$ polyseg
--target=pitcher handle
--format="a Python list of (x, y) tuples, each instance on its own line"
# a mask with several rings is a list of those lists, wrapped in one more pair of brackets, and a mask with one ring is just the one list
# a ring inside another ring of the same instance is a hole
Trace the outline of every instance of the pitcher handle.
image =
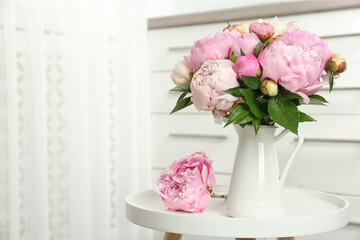
[[(293, 162), (293, 161), (298, 153), (304, 142), (304, 137), (302, 133), (298, 132), (298, 142), (295, 148), (291, 154), (284, 168), (280, 178), (280, 185), (282, 188), (286, 179), (290, 168)], [(284, 129), (283, 131), (274, 138), (274, 142), (276, 142), (283, 138), (286, 134), (290, 132), (288, 129)]]

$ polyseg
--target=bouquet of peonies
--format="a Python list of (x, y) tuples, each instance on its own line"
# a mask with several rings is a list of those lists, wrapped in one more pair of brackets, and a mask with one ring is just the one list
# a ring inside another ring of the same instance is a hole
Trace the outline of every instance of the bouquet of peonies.
[(173, 81), (177, 86), (170, 91), (182, 92), (171, 114), (193, 104), (198, 111), (211, 111), (217, 123), (226, 122), (225, 126), (232, 124), (239, 124), (243, 127), (247, 124), (252, 124), (256, 134), (260, 125), (272, 125), (276, 123), (297, 134), (299, 122), (316, 121), (311, 117), (297, 109), (300, 104), (311, 104), (324, 105), (328, 102), (321, 96), (316, 94), (323, 86), (329, 84), (332, 91), (334, 77), (346, 70), (346, 62), (342, 56), (334, 53), (328, 48), (327, 43), (314, 34), (299, 29), (292, 23), (287, 24), (276, 18), (268, 22), (260, 20), (251, 24), (242, 23), (238, 25), (230, 25), (213, 36), (211, 35), (196, 41), (188, 56), (175, 65), (172, 76)]

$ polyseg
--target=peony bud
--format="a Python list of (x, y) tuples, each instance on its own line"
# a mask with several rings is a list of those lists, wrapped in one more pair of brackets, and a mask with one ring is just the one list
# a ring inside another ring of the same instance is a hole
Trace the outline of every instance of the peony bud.
[(274, 32), (274, 28), (270, 23), (262, 22), (255, 22), (251, 24), (249, 28), (249, 31), (257, 35), (261, 42), (265, 42), (265, 41), (273, 36)]
[(260, 78), (262, 74), (262, 72), (261, 68), (259, 68), (256, 73), (256, 77)]
[(334, 73), (335, 74), (341, 73), (345, 71), (347, 67), (347, 64), (344, 58), (339, 54), (333, 54), (329, 59), (326, 66), (326, 70), (327, 70)]
[(180, 85), (188, 81), (191, 81), (192, 77), (191, 74), (192, 70), (184, 60), (182, 60), (175, 65), (171, 77), (173, 81), (176, 85)]
[(249, 26), (251, 26), (247, 23), (241, 23), (235, 27), (235, 30), (241, 33), (249, 33)]
[(247, 76), (260, 77), (261, 75), (261, 68), (259, 63), (257, 59), (254, 55), (250, 54), (248, 54), (244, 56), (239, 56), (233, 67), (234, 72), (237, 74), (238, 78), (242, 79), (241, 78), (241, 75)]
[(278, 87), (277, 83), (271, 80), (264, 80), (261, 84), (260, 89), (262, 93), (271, 97), (273, 97), (277, 95), (278, 93)]

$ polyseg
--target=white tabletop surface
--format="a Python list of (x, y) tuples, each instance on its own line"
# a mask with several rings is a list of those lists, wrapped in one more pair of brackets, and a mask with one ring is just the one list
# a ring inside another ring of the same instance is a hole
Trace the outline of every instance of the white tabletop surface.
[(349, 204), (347, 201), (340, 197), (321, 192), (310, 190), (294, 188), (284, 188), (284, 199), (286, 207), (286, 213), (284, 217), (259, 219), (251, 218), (236, 218), (228, 217), (225, 210), (225, 199), (213, 199), (207, 209), (202, 213), (186, 213), (167, 210), (160, 197), (154, 191), (150, 190), (133, 194), (126, 198), (126, 215), (128, 220), (138, 225), (145, 227), (162, 231), (183, 234), (217, 237), (267, 238), (276, 237), (303, 236), (331, 231), (345, 226), (348, 222), (347, 212)]

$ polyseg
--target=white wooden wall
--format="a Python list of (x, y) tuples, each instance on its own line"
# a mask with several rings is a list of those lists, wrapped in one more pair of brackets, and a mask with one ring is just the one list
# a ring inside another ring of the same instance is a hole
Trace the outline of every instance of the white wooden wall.
[[(330, 102), (328, 107), (314, 106), (303, 106), (302, 110), (315, 118), (318, 122), (301, 124), (300, 130), (305, 134), (305, 143), (290, 172), (286, 185), (325, 191), (341, 195), (350, 201), (350, 223), (347, 227), (333, 232), (310, 236), (299, 237), (296, 239), (309, 240), (321, 239), (332, 240), (360, 240), (360, 234), (360, 8), (298, 15), (282, 17), (284, 21), (297, 21), (301, 29), (316, 33), (321, 37), (326, 40), (333, 51), (341, 54), (348, 60), (348, 70), (336, 82), (335, 90), (329, 94), (327, 88), (319, 92)], [(224, 27), (225, 23), (210, 24), (149, 30), (151, 98), (152, 132), (152, 157), (153, 179), (154, 184), (161, 170), (167, 167), (173, 161), (199, 150), (205, 151), (214, 161), (214, 167), (216, 172), (217, 184), (228, 185), (230, 178), (237, 141), (234, 130), (230, 127), (223, 129), (221, 125), (215, 124), (212, 115), (207, 112), (197, 112), (193, 106), (172, 116), (168, 116), (175, 103), (178, 95), (168, 91), (173, 85), (170, 74), (175, 63), (182, 59), (183, 55), (188, 55), (194, 40), (198, 39), (218, 31)], [(296, 139), (295, 135), (290, 135), (277, 144), (278, 155), (282, 168), (293, 147)], [(185, 236), (183, 240), (196, 239), (216, 239), (199, 237)], [(162, 239), (162, 234), (156, 231), (155, 239)], [(248, 19), (249, 23), (255, 19)]]

